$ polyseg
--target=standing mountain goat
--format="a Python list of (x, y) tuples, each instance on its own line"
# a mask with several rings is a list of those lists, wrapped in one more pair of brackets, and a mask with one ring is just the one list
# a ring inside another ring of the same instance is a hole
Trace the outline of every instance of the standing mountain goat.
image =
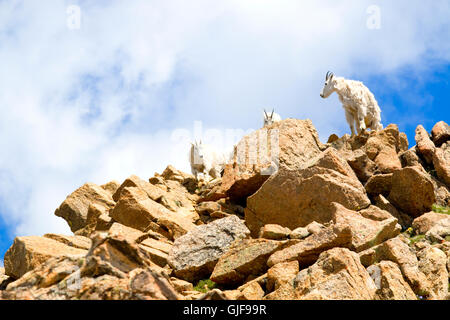
[(263, 114), (263, 119), (264, 119), (263, 123), (263, 127), (269, 126), (276, 122), (278, 122), (282, 120), (280, 115), (276, 113), (274, 113), (274, 108), (271, 114), (267, 114), (267, 113), (264, 109)]
[(374, 96), (366, 86), (362, 82), (350, 80), (347, 80), (341, 77), (335, 77), (333, 73), (329, 72), (326, 75), (325, 85), (320, 95), (324, 99), (329, 97), (333, 92), (337, 93), (345, 111), (346, 119), (350, 127), (352, 135), (353, 137), (355, 134), (355, 121), (358, 134), (362, 133), (367, 127), (375, 131), (384, 129), (381, 123), (381, 111)]
[(204, 144), (200, 140), (200, 142), (191, 143), (191, 147), (189, 157), (191, 168), (192, 173), (198, 180), (198, 174), (201, 173), (206, 177), (210, 176), (212, 179), (220, 178), (225, 165), (228, 160), (226, 156), (209, 146)]

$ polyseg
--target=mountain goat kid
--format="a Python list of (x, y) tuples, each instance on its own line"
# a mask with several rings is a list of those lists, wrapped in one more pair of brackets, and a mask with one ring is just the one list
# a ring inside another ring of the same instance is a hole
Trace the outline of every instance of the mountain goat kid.
[(381, 123), (381, 111), (374, 96), (366, 86), (362, 82), (351, 80), (347, 80), (342, 77), (335, 77), (332, 72), (327, 72), (325, 80), (325, 84), (320, 94), (323, 99), (328, 98), (333, 92), (337, 93), (345, 111), (346, 119), (350, 127), (352, 135), (353, 137), (355, 134), (355, 121), (358, 134), (365, 131), (366, 128), (376, 131), (384, 129)]
[(263, 127), (269, 126), (276, 122), (278, 122), (282, 120), (281, 116), (279, 114), (275, 113), (274, 112), (274, 108), (272, 112), (269, 116), (265, 110), (263, 112)]
[(201, 173), (208, 180), (212, 180), (207, 178), (210, 177), (213, 179), (220, 178), (225, 165), (228, 159), (225, 155), (215, 150), (211, 147), (200, 142), (195, 141), (197, 142), (191, 143), (189, 158), (191, 167), (192, 174), (198, 179), (198, 174)]

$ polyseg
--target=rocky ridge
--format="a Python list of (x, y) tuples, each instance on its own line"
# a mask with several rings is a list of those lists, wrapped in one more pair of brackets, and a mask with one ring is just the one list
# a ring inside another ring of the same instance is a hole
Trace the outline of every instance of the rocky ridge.
[[(68, 196), (54, 214), (66, 220), (74, 234), (17, 237), (4, 256), (4, 269), (0, 268), (0, 299), (132, 299), (205, 300), (218, 299), (241, 300), (308, 300), (315, 299), (414, 300), (419, 299), (438, 300), (449, 299), (450, 240), (450, 127), (444, 122), (437, 123), (429, 134), (421, 125), (417, 127), (414, 147), (410, 148), (406, 135), (393, 124), (378, 132), (367, 132), (355, 137), (332, 135), (326, 144), (320, 142), (316, 130), (310, 120), (288, 119), (251, 133), (239, 142), (233, 161), (227, 165), (222, 178), (208, 183), (169, 166), (162, 173), (145, 180), (133, 175), (121, 183), (114, 181), (101, 185), (87, 183)], [(264, 139), (276, 135), (277, 139), (266, 143)]]

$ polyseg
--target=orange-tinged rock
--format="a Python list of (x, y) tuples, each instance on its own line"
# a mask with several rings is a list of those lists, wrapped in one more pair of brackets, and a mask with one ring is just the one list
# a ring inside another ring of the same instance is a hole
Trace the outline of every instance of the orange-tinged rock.
[(88, 238), (83, 236), (70, 236), (57, 234), (53, 234), (49, 233), (51, 234), (45, 234), (43, 237), (55, 240), (56, 241), (60, 242), (69, 246), (72, 247), (85, 250), (89, 250), (92, 244), (92, 240)]
[(398, 265), (405, 279), (416, 294), (422, 296), (426, 297), (431, 295), (430, 284), (424, 274), (419, 269), (419, 265), (418, 260), (412, 249), (404, 242), (400, 236), (398, 236), (372, 248), (366, 250), (359, 253), (360, 259), (362, 264), (367, 267), (379, 261), (386, 260), (392, 261)]
[(338, 224), (336, 225), (332, 225), (324, 229), (320, 232), (312, 235), (305, 239), (284, 249), (278, 251), (271, 255), (267, 262), (268, 266), (271, 267), (279, 263), (291, 261), (298, 261), (302, 267), (311, 265), (315, 262), (321, 253), (335, 247), (350, 247), (352, 242), (352, 233), (350, 228), (348, 225)]
[(108, 210), (114, 207), (115, 203), (110, 193), (98, 185), (91, 183), (87, 183), (68, 196), (55, 212), (55, 215), (64, 218), (70, 226), (72, 232), (75, 232), (87, 225), (87, 218), (89, 206), (92, 204), (96, 204)]
[(279, 289), (281, 286), (292, 281), (299, 272), (299, 265), (298, 261), (290, 261), (279, 263), (271, 267), (267, 272), (267, 277), (268, 279), (266, 287), (270, 291)]
[[(236, 201), (243, 200), (257, 191), (260, 187), (276, 170), (276, 166), (287, 168), (294, 170), (302, 167), (306, 162), (320, 154), (325, 147), (320, 141), (316, 130), (310, 120), (287, 119), (280, 122), (275, 123), (271, 126), (257, 130), (246, 136), (236, 145), (234, 158), (232, 163), (226, 166), (222, 180), (222, 185), (213, 193), (219, 196), (227, 196)], [(214, 201), (218, 198), (209, 198)]]
[(355, 251), (359, 252), (381, 243), (391, 238), (395, 237), (400, 233), (401, 229), (400, 225), (397, 224), (398, 220), (392, 217), (387, 211), (385, 216), (380, 217), (369, 215), (368, 216), (376, 219), (370, 219), (365, 217), (360, 213), (347, 209), (340, 204), (334, 203), (334, 220), (336, 224), (348, 225), (352, 232), (352, 243), (350, 248)]
[(432, 138), (433, 141), (436, 146), (439, 147), (444, 143), (450, 140), (450, 126), (446, 123), (443, 121), (439, 121), (441, 122), (436, 123), (431, 132)]
[(432, 164), (432, 159), (435, 148), (435, 146), (428, 133), (421, 124), (416, 128), (415, 135), (417, 153), (421, 155), (428, 164)]
[(287, 239), (289, 236), (291, 232), (292, 231), (288, 228), (283, 227), (275, 224), (268, 224), (261, 228), (259, 235), (259, 238), (261, 238), (273, 240), (280, 240)]
[(430, 288), (432, 293), (432, 298), (438, 300), (445, 300), (449, 292), (449, 273), (447, 269), (447, 263), (448, 259), (445, 253), (441, 250), (437, 248), (432, 247), (428, 247), (420, 251), (417, 255), (419, 259), (419, 269), (424, 273), (430, 284)]
[(283, 243), (279, 241), (268, 240), (264, 239), (244, 239), (234, 242), (225, 254), (220, 257), (210, 278), (214, 282), (222, 284), (238, 284), (243, 282), (247, 277), (260, 275), (267, 270), (267, 260), (270, 255), (281, 248)]
[(424, 170), (420, 167), (407, 167), (393, 172), (392, 181), (392, 187), (388, 199), (392, 204), (405, 213), (413, 217), (417, 217), (426, 212), (431, 211), (432, 207), (436, 200), (433, 183)]
[(419, 234), (426, 234), (438, 221), (449, 218), (449, 215), (444, 214), (431, 211), (431, 212), (426, 213), (417, 218), (413, 220), (412, 226), (418, 235)]
[(358, 210), (368, 207), (370, 203), (364, 188), (346, 161), (342, 159), (334, 149), (328, 149), (315, 159), (310, 162), (308, 166), (300, 170), (281, 169), (264, 183), (262, 187), (253, 195), (248, 198), (245, 213), (246, 222), (253, 236), (257, 236), (260, 228), (267, 224), (276, 224), (293, 230), (299, 227), (304, 227), (314, 221), (321, 223), (329, 222), (332, 218), (332, 210), (330, 203), (337, 202), (352, 210)]
[(385, 196), (388, 196), (391, 190), (392, 186), (392, 173), (388, 174), (375, 175), (371, 176), (364, 186), (368, 194), (371, 195), (375, 196), (381, 194)]
[(433, 157), (433, 164), (436, 171), (437, 175), (441, 181), (445, 183), (448, 188), (450, 188), (450, 143), (444, 143), (441, 148), (436, 148)]
[(377, 289), (372, 279), (369, 274), (360, 262), (357, 254), (345, 248), (335, 248), (322, 253), (316, 263), (308, 268), (301, 271), (294, 280), (295, 295), (295, 299), (304, 300), (373, 300)]
[(29, 271), (41, 265), (51, 258), (60, 257), (84, 257), (88, 251), (83, 249), (72, 247), (63, 243), (46, 237), (30, 236), (24, 237), (16, 237), (13, 244), (6, 253), (4, 259), (5, 273), (14, 278), (19, 278)]
[(263, 289), (261, 287), (257, 282), (252, 282), (252, 283), (244, 288), (241, 293), (238, 297), (238, 300), (261, 300), (263, 297), (265, 293)]
[(120, 183), (118, 181), (114, 180), (111, 181), (105, 184), (101, 185), (102, 188), (111, 194), (111, 196), (115, 193), (120, 186)]
[(370, 266), (367, 270), (372, 278), (377, 288), (376, 294), (378, 300), (417, 300), (417, 297), (408, 284), (404, 279), (399, 267), (394, 262), (388, 261), (380, 261), (382, 262)]
[(129, 227), (142, 231), (147, 231), (152, 223), (156, 223), (168, 229), (173, 238), (178, 238), (190, 230), (192, 230), (195, 226), (190, 220), (167, 209), (163, 206), (150, 199), (147, 194), (139, 188), (133, 187), (126, 187), (121, 191), (121, 195), (116, 205), (110, 214), (113, 219), (118, 222)]

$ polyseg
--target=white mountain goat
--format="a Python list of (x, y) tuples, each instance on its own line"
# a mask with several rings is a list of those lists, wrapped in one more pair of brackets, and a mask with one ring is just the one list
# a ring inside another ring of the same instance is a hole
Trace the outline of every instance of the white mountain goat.
[(274, 108), (271, 114), (268, 114), (264, 109), (263, 114), (263, 127), (269, 126), (276, 122), (278, 122), (282, 120), (281, 116), (279, 114), (275, 113), (274, 112)]
[(384, 129), (381, 123), (381, 111), (374, 96), (366, 86), (362, 82), (351, 80), (347, 80), (342, 77), (335, 77), (332, 72), (327, 72), (324, 87), (319, 95), (324, 99), (329, 97), (333, 92), (337, 93), (345, 111), (346, 119), (350, 127), (352, 135), (353, 137), (355, 134), (355, 121), (358, 134), (365, 131), (366, 128), (376, 131)]
[(225, 165), (229, 159), (222, 153), (215, 150), (210, 146), (197, 141), (191, 144), (189, 156), (192, 174), (198, 179), (198, 174), (203, 174), (204, 178), (210, 177), (214, 179), (221, 177), (221, 173), (224, 169)]

